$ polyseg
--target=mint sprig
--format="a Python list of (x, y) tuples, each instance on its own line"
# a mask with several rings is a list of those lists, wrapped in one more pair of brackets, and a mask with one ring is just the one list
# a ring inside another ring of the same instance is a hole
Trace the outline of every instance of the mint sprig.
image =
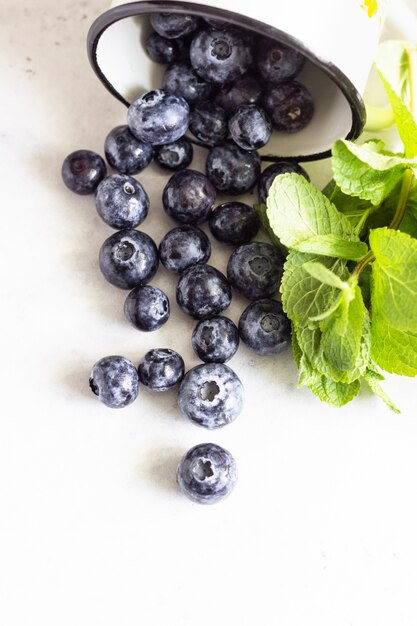
[(299, 386), (305, 385), (323, 401), (340, 408), (358, 394), (363, 382), (394, 411), (399, 411), (380, 385), (384, 377), (380, 370), (413, 377), (417, 374), (417, 186), (417, 140), (416, 103), (417, 48), (405, 42), (389, 42), (382, 45), (377, 60), (377, 67), (391, 103), (398, 130), (404, 144), (404, 153), (392, 154), (378, 138), (360, 145), (344, 140), (336, 141), (332, 151), (333, 180), (322, 192), (303, 177), (294, 173), (277, 176), (271, 187), (263, 215), (274, 235), (288, 250), (281, 287), (282, 305), (292, 324), (293, 353), (299, 370)]

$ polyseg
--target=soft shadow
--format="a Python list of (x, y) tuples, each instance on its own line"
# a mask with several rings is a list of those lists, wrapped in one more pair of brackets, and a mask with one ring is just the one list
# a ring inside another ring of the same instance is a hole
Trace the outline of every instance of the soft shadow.
[(138, 473), (145, 476), (156, 486), (165, 491), (177, 491), (176, 474), (178, 465), (184, 453), (184, 449), (177, 447), (167, 447), (165, 448), (155, 448), (143, 455), (138, 463), (137, 468)]

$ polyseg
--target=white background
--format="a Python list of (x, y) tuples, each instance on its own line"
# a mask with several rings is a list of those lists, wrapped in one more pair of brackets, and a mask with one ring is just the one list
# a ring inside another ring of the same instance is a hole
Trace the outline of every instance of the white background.
[[(157, 333), (143, 334), (126, 324), (122, 310), (126, 293), (107, 284), (97, 268), (98, 248), (111, 231), (97, 216), (92, 198), (73, 195), (61, 183), (60, 170), (64, 157), (78, 147), (103, 152), (103, 140), (111, 128), (125, 122), (125, 109), (104, 90), (87, 63), (85, 40), (89, 25), (108, 5), (103, 0), (15, 2), (0, 1), (0, 160), (1, 164), (0, 341), (0, 623), (4, 626), (144, 626), (212, 624), (303, 626), (414, 626), (417, 622), (417, 488), (417, 422), (414, 380), (389, 377), (384, 387), (403, 411), (397, 416), (367, 391), (343, 410), (328, 408), (306, 390), (297, 390), (297, 374), (290, 351), (279, 358), (258, 358), (242, 346), (230, 364), (246, 387), (244, 413), (231, 425), (212, 434), (190, 423), (177, 412), (175, 392), (154, 395), (143, 388), (137, 402), (120, 412), (106, 408), (89, 392), (88, 377), (92, 364), (104, 355), (119, 353), (137, 362), (150, 347), (171, 347), (183, 353), (188, 368), (198, 363), (189, 346), (193, 322), (175, 308), (175, 280), (161, 267), (153, 283), (165, 288), (172, 301), (172, 319)], [(178, 491), (175, 481), (176, 464), (190, 446), (210, 440), (229, 448), (237, 460), (240, 479), (230, 498), (212, 507), (193, 504)], [(142, 227), (158, 241), (173, 225), (161, 210), (161, 191), (168, 177), (152, 166), (139, 177), (152, 198), (151, 214)], [(214, 244), (213, 264), (224, 270), (228, 255)], [(326, 164), (308, 166), (314, 182), (323, 182)], [(236, 297), (229, 313), (236, 323), (246, 302)]]

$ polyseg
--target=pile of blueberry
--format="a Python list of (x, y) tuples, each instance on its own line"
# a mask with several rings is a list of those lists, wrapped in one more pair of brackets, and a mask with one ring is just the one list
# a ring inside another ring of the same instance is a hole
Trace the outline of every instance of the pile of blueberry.
[[(186, 372), (182, 356), (170, 348), (153, 348), (141, 360), (137, 368), (123, 356), (105, 356), (92, 367), (89, 388), (107, 407), (124, 408), (137, 398), (140, 384), (158, 393), (178, 386), (178, 405), (183, 416), (208, 429), (217, 429), (237, 419), (243, 404), (243, 383), (226, 363), (235, 354), (240, 340), (258, 355), (277, 355), (290, 345), (290, 325), (277, 296), (283, 269), (283, 254), (270, 243), (253, 241), (261, 224), (256, 209), (235, 199), (214, 207), (217, 191), (237, 197), (257, 186), (260, 203), (264, 203), (274, 177), (289, 170), (308, 176), (298, 164), (282, 161), (261, 170), (257, 149), (267, 143), (273, 128), (290, 133), (306, 126), (313, 113), (313, 101), (306, 88), (294, 79), (304, 63), (302, 55), (278, 42), (264, 39), (257, 41), (252, 33), (223, 24), (186, 15), (153, 14), (149, 17), (154, 30), (146, 42), (146, 50), (153, 61), (168, 64), (161, 89), (143, 94), (128, 107), (127, 124), (113, 129), (105, 139), (104, 151), (107, 162), (117, 173), (109, 175), (103, 157), (86, 149), (68, 154), (62, 166), (62, 177), (68, 188), (79, 194), (94, 194), (97, 213), (116, 232), (106, 239), (99, 250), (99, 267), (104, 277), (115, 286), (129, 291), (123, 308), (127, 321), (142, 332), (155, 331), (168, 321), (171, 305), (165, 292), (150, 284), (160, 263), (177, 278), (176, 298), (179, 308), (197, 321), (192, 336), (192, 346), (202, 363)], [(231, 492), (237, 477), (235, 461), (229, 452), (211, 442), (192, 447), (178, 465), (177, 482), (184, 493), (199, 503), (215, 502)], [(147, 218), (150, 198), (135, 176), (152, 161), (173, 172), (162, 193), (163, 209), (178, 225), (165, 234), (158, 246), (148, 234), (136, 228)], [(208, 263), (212, 245), (206, 233), (198, 227), (206, 221), (214, 239), (234, 248), (227, 265), (227, 276)], [(192, 142), (185, 134), (189, 131), (208, 148), (205, 174), (189, 168), (193, 155)], [(222, 313), (230, 306), (233, 288), (250, 301), (236, 325)]]

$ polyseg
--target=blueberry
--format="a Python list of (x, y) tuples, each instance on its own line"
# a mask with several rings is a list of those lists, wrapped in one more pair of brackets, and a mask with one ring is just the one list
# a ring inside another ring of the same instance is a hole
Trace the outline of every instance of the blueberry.
[(150, 21), (153, 28), (159, 35), (169, 39), (175, 39), (189, 34), (196, 30), (200, 20), (196, 16), (173, 13), (152, 13), (150, 16)]
[(262, 38), (259, 42), (255, 55), (255, 63), (263, 79), (268, 82), (277, 83), (294, 78), (301, 70), (305, 61), (305, 57), (299, 52), (280, 42), (270, 39)]
[(314, 102), (311, 94), (305, 86), (295, 80), (281, 83), (267, 85), (264, 97), (264, 107), (268, 114), (270, 115), (273, 127), (277, 130), (291, 133), (299, 131), (306, 127), (311, 120), (314, 112)]
[(133, 228), (142, 223), (148, 214), (149, 206), (149, 198), (142, 186), (137, 180), (127, 175), (116, 174), (107, 177), (98, 185), (95, 196), (95, 204), (99, 215), (108, 225), (114, 228), (119, 229)]
[(237, 481), (237, 470), (235, 460), (229, 451), (216, 444), (210, 443), (203, 443), (193, 447), (185, 454), (178, 465), (177, 474), (177, 482), (182, 492), (192, 501), (202, 504), (213, 504), (223, 499), (231, 493)]
[(189, 225), (184, 225), (175, 228), (167, 232), (161, 241), (159, 247), (159, 257), (161, 262), (168, 271), (177, 273), (181, 273), (187, 268), (200, 263), (206, 263), (210, 256), (211, 252), (211, 246), (210, 241), (206, 234), (199, 228)]
[(222, 427), (236, 419), (242, 410), (243, 402), (243, 386), (239, 378), (231, 368), (222, 363), (205, 363), (192, 368), (185, 374), (179, 389), (178, 402), (181, 413), (197, 424), (209, 429), (214, 429)]
[(238, 107), (228, 123), (228, 127), (232, 138), (239, 146), (245, 150), (255, 150), (260, 148), (267, 144), (271, 137), (272, 131), (272, 126), (269, 118), (264, 110), (256, 104), (246, 104)]
[(229, 306), (231, 301), (231, 288), (225, 276), (218, 270), (211, 266), (203, 264), (198, 264), (190, 267), (182, 273), (177, 284), (176, 295), (177, 303), (183, 311), (192, 317), (197, 319), (201, 319), (213, 316), (219, 314)]
[(291, 325), (289, 320), (283, 311), (281, 303), (277, 301), (265, 298), (253, 302), (243, 311), (238, 324), (240, 338), (248, 347), (258, 355), (265, 356), (279, 354), (291, 345)]
[(256, 151), (251, 152), (243, 150), (232, 141), (227, 141), (224, 144), (211, 148), (206, 160), (206, 174), (209, 179), (217, 190), (223, 193), (231, 195), (241, 195), (251, 190), (257, 183), (260, 172), (260, 158)]
[(151, 144), (156, 145), (164, 144), (174, 142), (187, 132), (189, 117), (189, 107), (187, 102), (181, 97), (169, 94), (161, 90), (154, 90), (144, 94), (132, 102), (128, 109), (127, 120), (129, 128), (133, 135), (140, 141)]
[(232, 115), (239, 106), (243, 104), (258, 104), (262, 98), (263, 90), (258, 80), (252, 75), (248, 73), (232, 82), (222, 86), (218, 91), (214, 98), (214, 102), (222, 107), (226, 111), (227, 115)]
[(297, 163), (283, 160), (269, 165), (260, 175), (258, 183), (258, 195), (260, 203), (266, 204), (268, 192), (272, 184), (276, 177), (281, 174), (294, 172), (304, 176), (309, 181), (309, 177), (306, 171), (299, 165)]
[(70, 190), (81, 195), (93, 194), (101, 180), (106, 176), (107, 169), (104, 161), (101, 156), (94, 152), (89, 150), (78, 150), (68, 155), (64, 160), (62, 166), (61, 173), (63, 181)]
[(95, 395), (107, 406), (113, 408), (122, 408), (132, 403), (138, 395), (139, 389), (139, 383), (138, 374), (133, 364), (126, 357), (114, 355), (102, 358), (93, 366), (90, 376), (89, 382), (90, 388)]
[(249, 242), (258, 232), (260, 225), (259, 217), (256, 210), (251, 206), (241, 202), (234, 201), (221, 204), (211, 211), (208, 222), (211, 233), (217, 240), (230, 245), (239, 245)]
[(226, 28), (229, 26), (229, 22), (225, 20), (222, 20), (217, 18), (203, 17), (204, 21), (211, 27), (215, 29), (221, 29)]
[(154, 156), (154, 160), (161, 168), (172, 171), (178, 171), (187, 168), (193, 160), (193, 148), (191, 142), (186, 137), (182, 137), (174, 142), (155, 147)]
[(169, 299), (163, 291), (156, 287), (148, 285), (135, 287), (128, 295), (125, 301), (124, 308), (124, 313), (126, 318), (133, 326), (139, 330), (147, 332), (156, 330), (166, 323), (170, 315), (170, 306)]
[(155, 348), (147, 352), (140, 362), (138, 368), (139, 379), (142, 384), (152, 391), (165, 391), (174, 387), (181, 381), (184, 375), (184, 362), (181, 356), (175, 351), (171, 349), (159, 349)]
[(209, 319), (199, 321), (192, 334), (192, 347), (200, 359), (205, 362), (224, 363), (231, 359), (238, 349), (239, 341), (239, 336), (237, 327), (229, 318), (222, 316), (216, 316)]
[(206, 145), (212, 146), (223, 142), (227, 139), (228, 131), (227, 120), (225, 111), (218, 105), (210, 101), (206, 101), (195, 105), (191, 111), (189, 121), (189, 130), (199, 141)]
[(206, 81), (196, 74), (190, 65), (184, 62), (177, 62), (168, 66), (163, 77), (162, 89), (167, 93), (182, 97), (191, 105), (209, 98), (213, 90), (213, 85)]
[(257, 242), (240, 245), (230, 256), (227, 268), (227, 276), (232, 286), (250, 300), (274, 296), (279, 289), (283, 271), (283, 261), (281, 256), (276, 247), (269, 243)]
[(136, 286), (142, 286), (152, 279), (158, 267), (158, 257), (157, 248), (151, 237), (140, 231), (132, 229), (125, 229), (116, 232), (104, 241), (100, 249), (99, 256), (99, 266), (106, 280), (118, 287), (126, 289), (131, 289)]
[(181, 39), (169, 39), (160, 35), (156, 32), (152, 32), (147, 39), (145, 43), (145, 49), (148, 55), (154, 62), (167, 64), (185, 59), (185, 53), (187, 46), (185, 40)]
[(130, 175), (139, 173), (148, 166), (152, 159), (153, 155), (153, 148), (151, 144), (140, 141), (131, 133), (127, 125), (120, 125), (111, 130), (105, 140), (104, 148), (106, 158), (111, 167), (112, 167), (120, 173)]
[(245, 73), (253, 61), (252, 38), (250, 34), (232, 27), (221, 30), (200, 30), (191, 41), (190, 50), (190, 61), (197, 74), (206, 80), (210, 82), (223, 84), (234, 80)]
[(163, 191), (162, 201), (165, 210), (169, 216), (180, 223), (195, 224), (199, 224), (206, 220), (209, 212), (213, 205), (216, 195), (215, 189), (212, 184), (204, 174), (195, 170), (188, 169), (173, 174), (167, 183)]

